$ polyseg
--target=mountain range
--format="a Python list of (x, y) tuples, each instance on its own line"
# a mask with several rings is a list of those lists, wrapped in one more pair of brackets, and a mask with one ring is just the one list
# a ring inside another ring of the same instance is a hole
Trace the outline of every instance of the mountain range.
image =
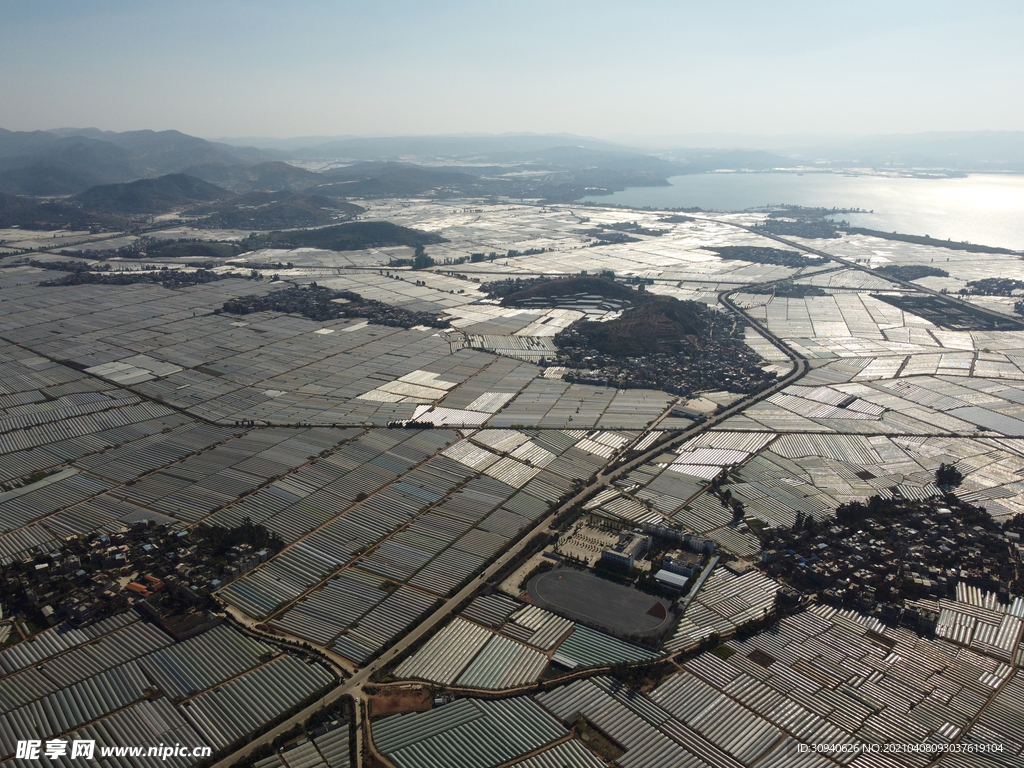
[[(290, 192), (298, 195), (264, 203), (278, 207), (255, 220), (282, 222), (295, 210), (304, 222), (323, 218), (316, 210), (343, 211), (341, 202), (325, 209), (321, 200), (394, 196), (473, 197), (515, 197), (564, 202), (634, 186), (666, 185), (670, 176), (721, 170), (756, 170), (812, 165), (817, 167), (938, 168), (956, 171), (1024, 171), (1024, 132), (973, 132), (857, 137), (791, 137), (804, 145), (773, 148), (769, 137), (722, 137), (721, 146), (645, 150), (593, 138), (562, 134), (524, 134), (388, 137), (313, 137), (291, 140), (250, 139), (257, 147), (235, 140), (210, 141), (173, 130), (117, 132), (64, 128), (46, 131), (16, 132), (0, 129), (0, 192), (23, 199), (0, 199), (0, 219), (7, 222), (90, 221), (93, 227), (100, 220), (72, 216), (75, 208), (109, 216), (152, 214), (259, 192)], [(67, 199), (67, 204), (34, 209), (24, 197)], [(221, 206), (217, 213), (223, 221), (255, 221)], [(713, 144), (713, 136), (700, 139)]]
[(214, 143), (176, 131), (134, 131), (121, 133), (105, 132), (94, 129), (17, 132), (0, 129), (0, 191), (17, 194), (40, 195), (64, 195), (77, 193), (99, 184), (126, 182), (180, 172), (189, 167), (202, 164), (248, 165), (271, 158), (272, 152)]

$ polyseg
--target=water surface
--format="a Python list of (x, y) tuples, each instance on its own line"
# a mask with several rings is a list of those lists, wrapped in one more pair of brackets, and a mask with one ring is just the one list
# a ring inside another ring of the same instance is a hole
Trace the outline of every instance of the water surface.
[(772, 205), (787, 204), (817, 207), (859, 208), (874, 212), (841, 216), (857, 226), (1024, 250), (1024, 174), (973, 174), (963, 178), (900, 178), (864, 175), (850, 176), (834, 173), (709, 173), (671, 177), (669, 187), (632, 188), (607, 196), (586, 198), (593, 202), (603, 202), (636, 207), (699, 207), (707, 210), (736, 211)]

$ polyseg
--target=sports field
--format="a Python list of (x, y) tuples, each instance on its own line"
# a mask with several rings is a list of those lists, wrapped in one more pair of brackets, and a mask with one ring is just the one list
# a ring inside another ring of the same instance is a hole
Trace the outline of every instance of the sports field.
[(669, 610), (670, 602), (596, 576), (590, 573), (569, 568), (558, 568), (538, 574), (528, 583), (528, 592), (537, 606), (554, 610), (570, 618), (601, 627), (616, 635), (655, 634), (668, 628), (674, 618)]

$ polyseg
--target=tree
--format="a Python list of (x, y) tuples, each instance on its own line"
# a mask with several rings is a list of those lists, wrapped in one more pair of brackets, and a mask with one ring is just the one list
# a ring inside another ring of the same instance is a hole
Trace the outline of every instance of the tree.
[(878, 602), (888, 602), (892, 596), (892, 589), (890, 584), (884, 582), (875, 587), (875, 600)]
[(949, 492), (954, 488), (959, 487), (962, 483), (963, 479), (963, 475), (954, 465), (950, 464), (942, 463), (935, 473), (936, 484), (945, 492)]
[(421, 244), (416, 247), (415, 255), (413, 261), (413, 270), (420, 270), (433, 266), (435, 262), (430, 256), (426, 254), (424, 246)]
[(785, 597), (782, 589), (777, 589), (774, 595), (773, 599), (772, 614), (776, 617), (781, 617), (785, 610)]
[(867, 506), (861, 502), (854, 501), (839, 505), (836, 510), (836, 520), (844, 525), (853, 526), (861, 524), (869, 515), (869, 510)]
[(732, 506), (733, 506), (733, 520), (736, 524), (743, 519), (745, 514), (745, 507), (742, 501), (735, 501)]

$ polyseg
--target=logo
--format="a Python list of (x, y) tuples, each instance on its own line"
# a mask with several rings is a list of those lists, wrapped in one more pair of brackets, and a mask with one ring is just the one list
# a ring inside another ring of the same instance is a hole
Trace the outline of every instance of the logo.
[[(41, 754), (51, 761), (68, 755), (69, 742), (66, 740), (55, 739), (46, 741), (38, 740), (18, 740), (16, 750), (16, 759), (37, 760), (41, 758)], [(93, 760), (95, 749), (95, 740), (72, 740), (71, 745), (70, 759), (83, 758), (89, 760)]]

